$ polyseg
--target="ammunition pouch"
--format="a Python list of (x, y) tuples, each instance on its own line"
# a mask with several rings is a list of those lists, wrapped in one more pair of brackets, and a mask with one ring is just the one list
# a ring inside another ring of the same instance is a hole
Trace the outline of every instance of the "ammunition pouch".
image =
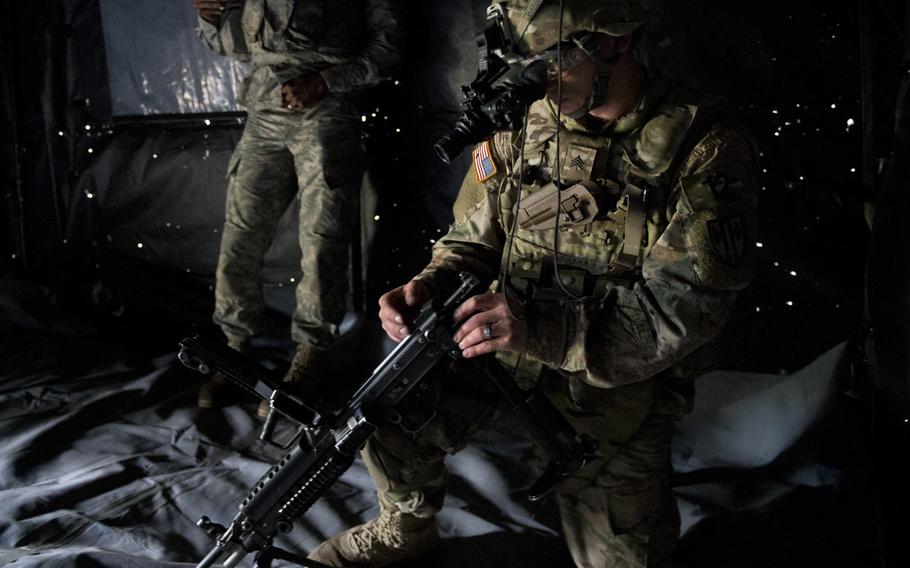
[(525, 301), (563, 301), (567, 299), (566, 291), (576, 298), (593, 298), (605, 296), (610, 288), (623, 284), (624, 280), (630, 280), (606, 275), (595, 275), (582, 268), (560, 265), (558, 269), (559, 283), (556, 279), (557, 273), (551, 261), (547, 260), (534, 262), (527, 260), (512, 261), (509, 273), (510, 277), (510, 285), (518, 291)]

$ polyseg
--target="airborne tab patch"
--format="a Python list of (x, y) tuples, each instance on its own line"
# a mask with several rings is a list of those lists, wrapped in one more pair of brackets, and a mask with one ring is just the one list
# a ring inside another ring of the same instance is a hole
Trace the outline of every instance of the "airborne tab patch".
[(483, 182), (490, 178), (497, 173), (497, 169), (492, 157), (490, 150), (490, 141), (488, 140), (478, 145), (473, 151), (473, 161), (474, 169), (478, 182)]

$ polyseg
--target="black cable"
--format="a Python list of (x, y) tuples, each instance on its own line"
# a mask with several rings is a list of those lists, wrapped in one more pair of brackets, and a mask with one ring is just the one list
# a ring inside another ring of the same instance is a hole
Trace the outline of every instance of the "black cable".
[(515, 234), (517, 229), (518, 212), (520, 211), (521, 196), (521, 192), (523, 188), (524, 170), (524, 156), (528, 124), (529, 106), (525, 111), (520, 145), (519, 158), (519, 180), (514, 208), (512, 223), (506, 236), (507, 242), (507, 249), (505, 259), (501, 266), (499, 281), (506, 299), (508, 312), (513, 319), (520, 320), (525, 318), (526, 314), (521, 314), (521, 317), (517, 317), (512, 310), (509, 300), (509, 270)]
[(559, 226), (562, 189), (560, 139), (560, 132), (562, 127), (561, 120), (562, 67), (562, 50), (564, 19), (564, 0), (560, 0), (560, 11), (558, 31), (557, 56), (557, 102), (555, 151), (556, 155), (554, 162), (556, 186), (556, 211), (553, 242), (553, 259), (554, 278), (561, 291), (574, 301), (582, 299), (583, 295), (577, 296), (565, 287), (560, 276), (558, 259), (559, 249), (559, 238), (560, 226)]

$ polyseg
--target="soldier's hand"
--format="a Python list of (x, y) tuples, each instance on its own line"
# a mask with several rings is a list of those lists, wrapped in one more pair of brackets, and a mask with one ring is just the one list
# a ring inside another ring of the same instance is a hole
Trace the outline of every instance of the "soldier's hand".
[(513, 305), (510, 311), (505, 294), (488, 292), (470, 298), (457, 308), (453, 316), (456, 321), (467, 319), (456, 332), (454, 340), (462, 350), (462, 354), (466, 359), (500, 350), (522, 353), (527, 349), (527, 323), (521, 306)]
[(211, 23), (215, 24), (221, 14), (223, 14), (227, 6), (227, 0), (192, 0), (193, 6), (201, 18)]
[(281, 88), (282, 99), (283, 103), (288, 109), (297, 110), (301, 110), (314, 105), (325, 97), (329, 91), (328, 86), (323, 77), (318, 73), (312, 73), (310, 74), (301, 76), (284, 83)]
[(431, 295), (429, 288), (421, 280), (412, 280), (406, 284), (390, 291), (379, 298), (379, 315), (382, 326), (392, 340), (399, 342), (411, 333), (410, 323), (420, 306), (430, 299)]

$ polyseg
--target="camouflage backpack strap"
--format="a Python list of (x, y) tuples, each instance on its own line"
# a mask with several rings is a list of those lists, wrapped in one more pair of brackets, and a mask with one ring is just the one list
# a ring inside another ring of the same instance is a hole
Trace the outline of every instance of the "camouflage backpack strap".
[(630, 271), (636, 268), (642, 252), (642, 241), (645, 233), (646, 217), (645, 199), (647, 194), (646, 190), (632, 184), (627, 184), (622, 197), (626, 209), (623, 244), (622, 249), (616, 257), (614, 263), (625, 269)]

